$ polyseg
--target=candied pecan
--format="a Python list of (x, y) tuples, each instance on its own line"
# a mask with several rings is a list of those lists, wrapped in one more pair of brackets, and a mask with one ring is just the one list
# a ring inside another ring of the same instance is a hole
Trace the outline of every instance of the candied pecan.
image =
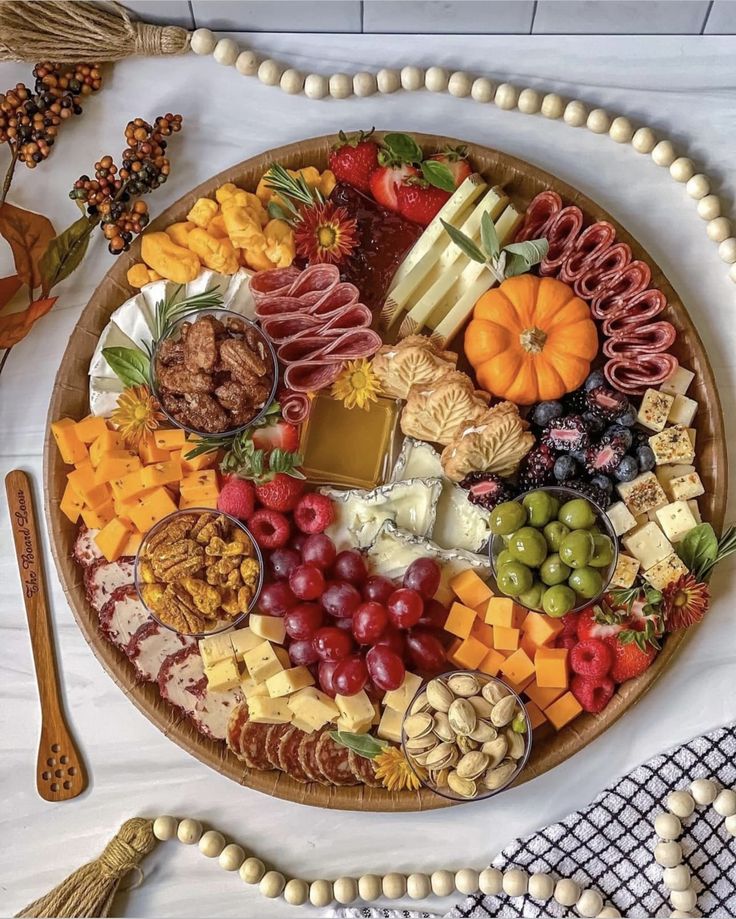
[(242, 383), (230, 380), (223, 383), (217, 387), (214, 394), (222, 407), (234, 413), (239, 413), (245, 409), (247, 411), (251, 404), (249, 391)]
[(163, 390), (160, 392), (160, 400), (163, 407), (171, 416), (178, 420), (182, 414), (186, 409), (186, 403), (183, 396)]
[(200, 613), (208, 618), (216, 618), (220, 605), (220, 592), (214, 587), (199, 579), (191, 577), (186, 577), (181, 580), (181, 587), (190, 595), (195, 606)]
[(251, 326), (247, 326), (244, 333), (246, 342), (252, 351), (267, 363), (266, 358), (266, 346), (262, 336), (256, 329)]
[(231, 428), (238, 428), (246, 425), (254, 418), (258, 411), (257, 407), (251, 407), (250, 405), (246, 404), (241, 411), (230, 411), (229, 414), (231, 421)]
[(189, 574), (193, 574), (202, 569), (204, 565), (204, 555), (203, 548), (192, 540), (188, 539), (181, 539), (176, 542), (158, 549), (154, 555), (150, 556), (153, 572), (162, 581), (171, 582)]
[(247, 339), (247, 331), (252, 331), (243, 318), (233, 316), (227, 316), (224, 322), (225, 329), (229, 332), (237, 334), (245, 334)]
[(164, 339), (159, 345), (157, 351), (157, 359), (162, 365), (167, 366), (184, 363), (184, 346), (182, 341), (176, 341), (172, 339)]
[(222, 341), (220, 348), (220, 357), (221, 363), (239, 378), (247, 371), (249, 376), (263, 377), (267, 370), (267, 366), (262, 357), (248, 346), (246, 341), (235, 339)]
[(241, 612), (238, 600), (237, 590), (230, 588), (226, 588), (223, 592), (221, 602), (221, 607), (223, 611), (233, 617), (237, 616)]
[(239, 569), (244, 585), (254, 591), (259, 578), (260, 568), (258, 561), (254, 558), (247, 558), (242, 561)]
[(147, 538), (147, 554), (150, 555), (161, 546), (175, 542), (187, 536), (195, 522), (194, 516), (190, 514), (179, 516), (162, 527), (155, 533)]
[(213, 537), (205, 548), (205, 552), (206, 556), (218, 556), (239, 557), (243, 555), (243, 546), (242, 542), (234, 539), (230, 542), (227, 542), (223, 539), (219, 537)]
[(158, 366), (159, 387), (177, 394), (210, 393), (214, 391), (214, 381), (212, 375), (201, 371), (193, 372), (183, 366), (178, 365), (170, 367)]
[(190, 595), (177, 585), (170, 584), (165, 591), (160, 608), (156, 611), (162, 622), (170, 625), (178, 631), (184, 633), (195, 633), (205, 631), (209, 626), (207, 619), (198, 611)]
[(204, 392), (186, 394), (186, 408), (183, 414), (186, 424), (199, 431), (210, 433), (220, 433), (228, 428), (228, 420), (226, 412), (213, 397)]
[(197, 541), (201, 545), (206, 545), (215, 537), (223, 537), (227, 535), (230, 527), (230, 523), (224, 516), (220, 515), (214, 520), (210, 514), (202, 514), (192, 529), (191, 534)]
[(253, 590), (247, 585), (245, 585), (237, 590), (238, 604), (241, 612), (247, 612), (249, 603), (251, 602), (253, 595)]
[(194, 373), (201, 371), (212, 372), (217, 360), (217, 350), (215, 320), (211, 317), (206, 316), (197, 320), (191, 327), (184, 343), (184, 363), (188, 370)]

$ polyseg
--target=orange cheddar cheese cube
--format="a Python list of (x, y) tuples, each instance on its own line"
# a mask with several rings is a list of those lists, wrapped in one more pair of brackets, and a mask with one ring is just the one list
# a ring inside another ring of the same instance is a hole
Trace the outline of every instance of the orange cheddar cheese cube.
[(192, 473), (181, 479), (180, 486), (181, 495), (188, 500), (192, 499), (199, 494), (205, 494), (213, 491), (217, 491), (217, 475), (215, 470), (207, 469)]
[(139, 549), (143, 539), (143, 534), (138, 532), (131, 532), (123, 549), (123, 556), (135, 556)]
[(70, 483), (67, 483), (60, 505), (60, 510), (72, 523), (76, 523), (84, 506), (84, 502), (78, 495)]
[(91, 464), (89, 458), (77, 464), (74, 469), (67, 473), (67, 480), (77, 495), (84, 501), (86, 500), (85, 493), (94, 489), (98, 485), (95, 482), (95, 471)]
[(182, 469), (184, 473), (195, 472), (204, 469), (212, 468), (217, 463), (217, 452), (206, 453), (187, 459), (187, 452), (191, 452), (191, 448), (184, 448), (181, 452), (181, 457)]
[(564, 688), (540, 688), (535, 680), (525, 688), (525, 692), (528, 697), (543, 710), (545, 709), (564, 693)]
[(534, 661), (538, 649), (538, 645), (529, 639), (528, 635), (522, 631), (519, 643), (519, 647), (525, 651), (530, 660)]
[(90, 444), (102, 434), (107, 431), (107, 425), (105, 419), (99, 416), (89, 415), (74, 425), (74, 432), (80, 441), (85, 444)]
[(488, 586), (473, 569), (465, 569), (450, 580), (450, 587), (464, 606), (471, 607), (476, 607), (491, 598), (492, 592)]
[(476, 670), (488, 653), (489, 649), (479, 641), (471, 636), (468, 636), (455, 651), (452, 657), (453, 662), (459, 666), (467, 669)]
[(476, 614), (475, 610), (460, 603), (454, 602), (451, 607), (444, 626), (445, 630), (451, 634), (464, 639), (469, 636), (474, 623), (476, 619)]
[(147, 489), (143, 484), (142, 479), (143, 468), (129, 473), (119, 478), (113, 479), (109, 482), (114, 498), (119, 501), (127, 501)]
[(546, 717), (558, 731), (570, 722), (582, 712), (582, 707), (575, 697), (571, 692), (567, 692), (543, 711)]
[(493, 626), (518, 629), (523, 619), (525, 611), (515, 603), (511, 598), (503, 597), (492, 597), (488, 602), (485, 618), (485, 622)]
[(119, 451), (124, 449), (124, 443), (121, 435), (114, 431), (107, 430), (96, 438), (90, 446), (89, 451), (89, 457), (93, 467), (97, 468), (103, 457), (107, 454), (113, 451)]
[(172, 460), (165, 462), (157, 463), (144, 467), (140, 472), (140, 477), (144, 488), (149, 488), (165, 485), (180, 481), (182, 474), (182, 467), (180, 461)]
[(534, 730), (542, 725), (547, 719), (544, 713), (534, 701), (526, 701), (525, 706), (528, 715), (532, 730)]
[(157, 522), (178, 509), (169, 492), (163, 486), (143, 494), (134, 499), (136, 506), (129, 509), (129, 517), (140, 532), (145, 533)]
[(461, 645), (463, 640), (459, 638), (454, 638), (450, 644), (447, 649), (447, 655), (448, 659), (452, 660), (454, 654)]
[(87, 458), (88, 453), (86, 447), (76, 434), (75, 429), (76, 423), (70, 418), (63, 418), (51, 424), (51, 430), (63, 462), (69, 465), (81, 462)]
[(110, 482), (111, 480), (121, 478), (141, 468), (141, 461), (137, 452), (126, 450), (116, 450), (106, 453), (100, 460), (95, 471), (95, 480), (97, 484)]
[(81, 511), (82, 518), (86, 526), (90, 529), (103, 529), (116, 515), (114, 506), (112, 500), (109, 500), (95, 509), (86, 507)]
[(170, 456), (169, 452), (157, 446), (151, 433), (141, 439), (138, 449), (139, 455), (142, 461), (146, 465), (159, 462), (164, 462), (169, 460)]
[(470, 634), (488, 647), (493, 649), (493, 627), (487, 624), (480, 619), (476, 618), (471, 629)]
[(512, 681), (509, 677), (499, 674), (499, 677), (503, 679), (510, 688), (520, 695), (524, 692), (526, 688), (534, 679), (534, 673), (519, 682)]
[(502, 653), (494, 649), (489, 649), (486, 655), (476, 668), (481, 672), (494, 677), (498, 674), (501, 666), (506, 659)]
[(530, 639), (535, 645), (539, 646), (547, 644), (553, 639), (563, 630), (564, 626), (561, 619), (555, 619), (542, 613), (530, 611), (525, 618), (522, 625), (522, 629), (526, 637)]
[(542, 646), (538, 649), (535, 657), (536, 679), (537, 685), (541, 688), (568, 688), (568, 671), (567, 664), (568, 650), (564, 648), (551, 648)]
[(516, 628), (499, 625), (493, 625), (493, 646), (496, 650), (513, 652), (516, 651), (519, 645), (520, 630)]
[(179, 510), (187, 510), (195, 508), (212, 509), (217, 509), (218, 499), (218, 494), (214, 491), (213, 493), (190, 500), (182, 497), (179, 501)]
[(127, 525), (119, 517), (115, 517), (104, 526), (95, 538), (95, 542), (104, 556), (108, 561), (115, 561), (120, 558), (126, 545), (131, 532)]
[(500, 673), (515, 685), (523, 683), (524, 681), (534, 677), (535, 671), (535, 666), (523, 649), (519, 648), (506, 659), (500, 667)]
[(160, 429), (153, 432), (154, 443), (158, 448), (169, 452), (175, 449), (182, 448), (186, 442), (186, 433), (181, 429), (177, 428), (175, 429)]

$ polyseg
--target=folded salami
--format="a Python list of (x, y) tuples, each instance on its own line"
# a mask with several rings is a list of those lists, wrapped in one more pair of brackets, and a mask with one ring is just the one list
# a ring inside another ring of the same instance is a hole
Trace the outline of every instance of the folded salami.
[(548, 241), (549, 247), (547, 254), (540, 264), (539, 272), (543, 276), (551, 276), (556, 275), (559, 269), (573, 250), (583, 223), (583, 216), (581, 210), (575, 206), (567, 206), (554, 215), (545, 228), (544, 233)]
[(527, 209), (521, 226), (515, 237), (515, 241), (520, 242), (542, 237), (546, 235), (546, 230), (550, 222), (562, 208), (562, 200), (556, 192), (548, 190), (537, 195), (530, 203)]

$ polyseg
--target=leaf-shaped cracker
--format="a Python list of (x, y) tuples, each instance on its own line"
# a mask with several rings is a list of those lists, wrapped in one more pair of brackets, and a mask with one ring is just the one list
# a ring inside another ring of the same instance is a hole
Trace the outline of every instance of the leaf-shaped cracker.
[(466, 374), (451, 370), (435, 383), (414, 385), (409, 391), (401, 419), (401, 428), (404, 434), (423, 440), (436, 443), (449, 444), (460, 427), (466, 425), (473, 425), (487, 410), (487, 394), (474, 390), (472, 381)]
[(384, 394), (397, 398), (406, 399), (412, 386), (418, 384), (431, 384), (436, 382), (455, 367), (457, 356), (454, 352), (438, 352), (425, 336), (418, 335), (409, 337), (394, 345), (384, 345), (373, 359), (372, 368), (379, 380)]
[(477, 470), (490, 472), (500, 476), (509, 476), (515, 472), (521, 460), (534, 445), (535, 437), (526, 430), (527, 425), (519, 416), (518, 408), (512, 402), (502, 402), (489, 409), (471, 425), (463, 426), (442, 452), (441, 461), (445, 475), (454, 481), (459, 481), (470, 471)]

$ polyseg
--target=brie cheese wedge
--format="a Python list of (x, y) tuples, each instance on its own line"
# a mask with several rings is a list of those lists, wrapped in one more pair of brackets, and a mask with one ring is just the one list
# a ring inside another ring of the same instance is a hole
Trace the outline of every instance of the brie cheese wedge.
[(118, 396), (125, 390), (118, 378), (96, 377), (92, 376), (89, 382), (89, 395), (90, 413), (96, 416), (109, 417), (116, 407)]
[(397, 482), (418, 477), (444, 477), (439, 453), (429, 443), (406, 436), (391, 474), (391, 482)]

